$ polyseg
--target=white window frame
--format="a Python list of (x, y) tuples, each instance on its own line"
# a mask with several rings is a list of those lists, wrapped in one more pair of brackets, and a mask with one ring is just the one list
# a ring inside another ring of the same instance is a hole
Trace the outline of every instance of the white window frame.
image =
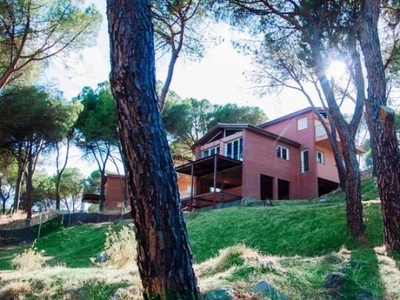
[(316, 159), (317, 163), (324, 164), (325, 164), (325, 159), (324, 152), (319, 150), (317, 150), (316, 153)]
[(219, 146), (214, 146), (216, 147), (209, 148), (205, 150), (202, 150), (201, 157), (204, 158), (211, 156), (215, 154), (219, 154)]
[[(276, 146), (277, 153), (277, 157), (285, 160), (289, 160), (290, 155), (289, 154), (289, 148), (279, 145)], [(286, 158), (285, 155), (285, 151), (286, 153)]]
[[(225, 143), (225, 156), (230, 158), (242, 161), (243, 159), (243, 140), (242, 138), (238, 138), (238, 139), (233, 140)], [(228, 153), (228, 145), (231, 144), (232, 144), (232, 148), (231, 153)], [(235, 142), (237, 142), (237, 148), (234, 147)], [(236, 154), (238, 155), (235, 155), (235, 151), (236, 149)]]
[[(301, 164), (301, 172), (302, 174), (307, 173), (310, 169), (309, 152), (308, 148), (303, 150), (301, 150), (300, 156), (301, 156), (300, 160)], [(306, 169), (305, 158), (305, 153), (307, 153), (307, 167)]]
[(307, 117), (305, 117), (303, 118), (297, 119), (297, 130), (300, 131), (308, 128), (308, 121)]

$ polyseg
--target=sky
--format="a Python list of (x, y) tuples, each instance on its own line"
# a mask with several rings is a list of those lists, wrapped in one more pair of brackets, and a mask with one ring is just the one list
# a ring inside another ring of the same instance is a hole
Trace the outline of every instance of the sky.
[[(288, 90), (279, 94), (260, 97), (254, 94), (253, 84), (246, 78), (245, 73), (251, 71), (252, 67), (250, 57), (239, 54), (232, 46), (231, 39), (234, 34), (229, 29), (227, 25), (216, 25), (213, 29), (215, 33), (223, 37), (223, 42), (207, 49), (206, 56), (200, 61), (193, 62), (183, 58), (178, 58), (170, 90), (174, 91), (183, 98), (193, 97), (199, 99), (206, 99), (215, 104), (234, 103), (240, 105), (257, 106), (263, 109), (269, 119), (273, 119), (308, 106), (306, 99), (300, 94)], [(50, 70), (47, 75), (48, 79), (62, 91), (67, 99), (71, 99), (79, 94), (84, 86), (95, 88), (98, 83), (108, 80), (110, 70), (109, 57), (109, 45), (105, 1), (101, 0), (92, 0), (103, 13), (103, 20), (95, 47), (87, 48), (74, 56), (72, 60), (67, 63), (68, 68), (60, 61), (56, 60), (52, 61)], [(90, 171), (96, 169), (95, 165), (83, 161), (79, 151), (73, 151), (69, 167), (80, 166), (84, 174), (90, 174)], [(167, 68), (167, 63), (158, 61), (156, 71), (157, 79), (164, 81)], [(110, 166), (110, 170), (114, 171), (114, 167)]]
[[(253, 93), (253, 84), (246, 79), (245, 73), (251, 70), (251, 58), (240, 54), (234, 49), (231, 43), (232, 34), (226, 25), (217, 25), (213, 29), (217, 35), (222, 36), (224, 41), (218, 45), (208, 48), (205, 56), (200, 62), (194, 62), (184, 58), (179, 58), (176, 67), (170, 88), (183, 98), (193, 97), (200, 99), (207, 99), (212, 103), (218, 104), (233, 103), (244, 105), (258, 106), (263, 109), (267, 116), (271, 119), (308, 106), (306, 101), (300, 94), (286, 93), (279, 95), (268, 95), (261, 98)], [(81, 51), (69, 65), (68, 70), (59, 62), (53, 62), (53, 68), (49, 75), (52, 82), (57, 83), (67, 99), (77, 96), (84, 86), (96, 87), (97, 83), (107, 80), (110, 71), (109, 56), (109, 49), (105, 1), (99, 0), (92, 0), (103, 13), (103, 19), (96, 46)], [(165, 62), (157, 62), (157, 79), (164, 81), (167, 66)]]

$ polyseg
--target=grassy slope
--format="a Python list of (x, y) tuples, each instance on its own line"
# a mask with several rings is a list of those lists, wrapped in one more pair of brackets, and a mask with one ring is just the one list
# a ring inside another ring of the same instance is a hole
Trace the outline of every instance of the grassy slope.
[[(337, 252), (344, 245), (351, 249), (357, 244), (346, 236), (345, 206), (341, 204), (325, 205), (288, 206), (264, 208), (233, 208), (211, 211), (206, 213), (189, 216), (187, 222), (191, 245), (196, 262), (201, 262), (217, 254), (220, 249), (242, 243), (251, 248), (257, 249), (262, 253), (290, 256), (296, 255), (305, 256), (313, 256), (327, 254), (331, 252)], [(376, 225), (379, 221), (379, 204), (365, 206), (365, 210), (368, 239), (370, 246), (380, 245), (382, 240), (381, 227)]]
[[(326, 196), (326, 204), (315, 201), (296, 201), (275, 202), (273, 207), (231, 208), (187, 215), (186, 219), (192, 250), (196, 263), (202, 263), (199, 268), (207, 269), (198, 273), (201, 287), (206, 282), (211, 282), (215, 285), (239, 282), (252, 284), (260, 278), (266, 278), (294, 299), (328, 299), (326, 291), (321, 289), (327, 274), (337, 271), (344, 267), (348, 268), (344, 277), (344, 283), (341, 296), (345, 299), (355, 298), (361, 289), (370, 292), (373, 299), (381, 299), (388, 295), (394, 299), (393, 295), (400, 296), (400, 288), (395, 287), (394, 291), (389, 291), (390, 282), (399, 282), (397, 277), (392, 278), (390, 274), (398, 274), (398, 261), (389, 260), (383, 255), (377, 255), (372, 248), (382, 244), (382, 229), (379, 203), (365, 202), (364, 211), (368, 242), (364, 245), (360, 245), (346, 235), (345, 207), (342, 194)], [(46, 255), (52, 257), (51, 265), (62, 263), (69, 267), (91, 267), (90, 258), (102, 250), (109, 226), (118, 229), (121, 225), (92, 225), (88, 224), (61, 230), (38, 240), (35, 246), (46, 251)], [(259, 254), (269, 257), (279, 257), (272, 271), (241, 257), (243, 250), (230, 250), (228, 258), (222, 258), (221, 249), (241, 244), (257, 250)], [(373, 179), (363, 183), (363, 199), (376, 199), (376, 191)], [(17, 251), (11, 252), (4, 251), (8, 256), (0, 257), (0, 268), (9, 269), (9, 259)], [(220, 262), (206, 261), (215, 256)], [(339, 250), (344, 246), (351, 251), (343, 251)], [(211, 275), (211, 280), (203, 279)], [(221, 277), (224, 281), (219, 283)]]

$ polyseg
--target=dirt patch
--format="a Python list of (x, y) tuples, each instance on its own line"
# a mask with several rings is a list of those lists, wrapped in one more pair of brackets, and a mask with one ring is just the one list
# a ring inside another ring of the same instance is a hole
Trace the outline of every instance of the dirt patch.
[(57, 215), (58, 215), (58, 213), (54, 211), (50, 211), (48, 212), (43, 212), (41, 216), (40, 217), (40, 213), (34, 213), (32, 217), (32, 219), (29, 225), (26, 224), (26, 213), (18, 213), (10, 215), (0, 215), (0, 229), (19, 229), (31, 226), (33, 226), (40, 223), (41, 222), (43, 223)]

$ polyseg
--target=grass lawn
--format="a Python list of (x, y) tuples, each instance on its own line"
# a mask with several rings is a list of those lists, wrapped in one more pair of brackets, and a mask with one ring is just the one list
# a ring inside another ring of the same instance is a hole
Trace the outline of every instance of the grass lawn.
[[(342, 194), (333, 194), (326, 197), (326, 202), (312, 201), (276, 201), (272, 207), (237, 207), (198, 213), (185, 214), (189, 237), (195, 263), (194, 267), (200, 289), (203, 293), (219, 287), (232, 286), (240, 299), (250, 299), (252, 286), (261, 279), (270, 283), (290, 299), (362, 299), (400, 299), (400, 284), (399, 259), (387, 255), (382, 249), (382, 231), (380, 205), (378, 201), (365, 201), (363, 211), (366, 227), (367, 243), (361, 244), (347, 236), (344, 200)], [(10, 260), (24, 249), (16, 247), (0, 249), (0, 268), (7, 271), (0, 272), (0, 297), (21, 293), (35, 299), (63, 297), (69, 293), (78, 299), (108, 299), (117, 292), (124, 299), (140, 299), (140, 280), (135, 263), (118, 267), (114, 265), (95, 265), (90, 259), (104, 249), (107, 236), (113, 236), (112, 232), (123, 232), (125, 221), (117, 224), (83, 225), (62, 229), (39, 239), (34, 246), (39, 251), (44, 251), (46, 266), (40, 269), (27, 271), (17, 270), (11, 271)], [(363, 199), (376, 199), (375, 182), (371, 180), (363, 183)], [(123, 247), (114, 239), (115, 246), (110, 253), (134, 256), (134, 246)], [(340, 290), (327, 287), (327, 276), (340, 276)], [(134, 237), (131, 230), (124, 232), (128, 239)]]

